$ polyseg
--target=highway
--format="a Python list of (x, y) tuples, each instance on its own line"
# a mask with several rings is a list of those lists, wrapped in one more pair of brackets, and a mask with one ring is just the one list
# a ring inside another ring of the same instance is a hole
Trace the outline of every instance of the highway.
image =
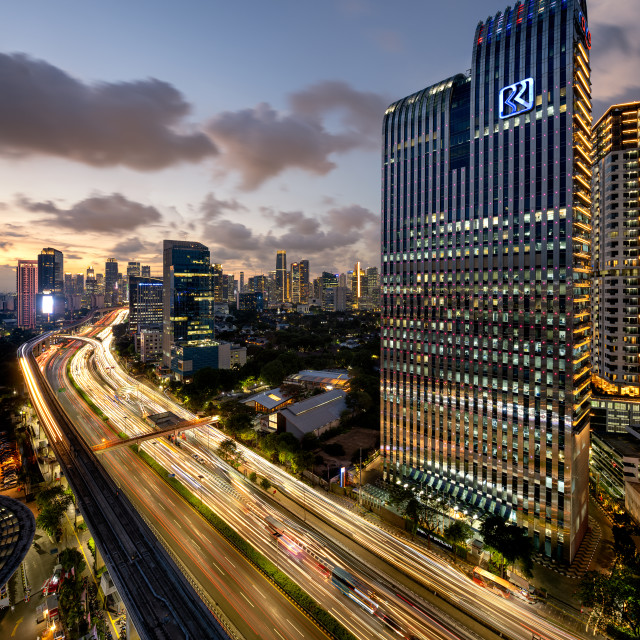
[[(217, 533), (130, 450), (125, 448), (116, 450), (100, 457), (100, 461), (121, 490), (125, 492), (134, 506), (150, 523), (213, 602), (220, 608), (242, 637), (249, 639), (260, 638), (277, 640), (299, 638), (302, 632), (304, 638), (327, 638), (321, 631)], [(50, 383), (56, 388), (65, 390), (59, 393), (63, 404), (81, 430), (89, 446), (114, 437), (111, 429), (91, 411), (69, 383), (66, 374), (67, 362), (83, 344), (77, 341), (70, 347), (56, 350), (41, 360)], [(164, 440), (153, 445), (147, 447), (165, 447), (169, 444)], [(127, 428), (126, 420), (121, 419), (123, 429)]]
[[(282, 538), (278, 549), (274, 535), (265, 527), (267, 515), (279, 516), (264, 500), (260, 491), (215, 456), (203, 451), (199, 452), (200, 463), (193, 460), (195, 450), (187, 441), (178, 449), (162, 438), (154, 444), (145, 444), (144, 448), (185, 483), (212, 508), (265, 555), (270, 558), (358, 637), (365, 638), (427, 637), (434, 638), (477, 638), (463, 627), (452, 630), (444, 626), (427, 611), (410, 606), (398, 596), (393, 584), (387, 585), (379, 584), (364, 565), (349, 558), (326, 539), (322, 539), (288, 521), (286, 541), (292, 543), (289, 549), (283, 548)], [(71, 363), (71, 372), (75, 380), (91, 397), (100, 410), (110, 416), (113, 427), (130, 435), (149, 430), (149, 426), (139, 418), (142, 414), (167, 410), (167, 398), (143, 387), (135, 390), (135, 381), (123, 377), (109, 351), (110, 336), (106, 333), (82, 348)], [(356, 572), (375, 594), (375, 613), (346, 599), (317, 567), (318, 557), (328, 567), (338, 566)], [(112, 439), (103, 424), (98, 426), (93, 440)], [(115, 398), (114, 389), (127, 390), (128, 398)], [(63, 386), (64, 380), (58, 377), (51, 381)], [(118, 452), (102, 454), (105, 459)], [(105, 379), (113, 386), (106, 390)], [(58, 367), (59, 377), (65, 367)]]
[[(410, 591), (401, 592), (399, 597), (390, 593), (398, 590), (398, 582), (394, 577), (398, 572), (412, 578), (407, 584), (421, 585), (439, 593), (475, 619), (482, 619), (511, 638), (529, 640), (533, 634), (555, 640), (566, 640), (576, 637), (538, 615), (532, 606), (515, 600), (505, 600), (480, 587), (436, 556), (427, 552), (421, 547), (399, 539), (334, 503), (323, 494), (312, 490), (251, 451), (239, 445), (250, 467), (266, 477), (335, 529), (387, 563), (389, 569), (381, 574), (379, 570), (349, 557), (347, 550), (331, 543), (319, 532), (305, 531), (300, 541), (319, 545), (334, 562), (359, 574), (389, 605), (394, 620), (400, 621), (405, 634), (420, 634), (428, 630), (430, 636), (464, 636), (469, 634), (465, 627), (465, 615), (460, 616), (463, 625), (439, 613)], [(131, 412), (142, 401), (151, 411), (171, 410), (183, 419), (193, 419), (193, 415), (157, 391), (140, 384), (121, 369), (109, 349), (110, 336), (107, 330), (96, 348), (95, 371), (114, 388), (136, 387), (136, 399), (131, 398)], [(218, 464), (207, 448), (216, 446), (226, 437), (217, 429), (199, 429), (189, 440), (195, 443), (182, 446), (201, 456), (211, 459), (207, 466)], [(113, 417), (119, 427), (129, 434), (149, 426), (134, 426), (134, 420), (120, 407)], [(93, 378), (83, 380), (97, 404), (101, 392)], [(198, 481), (203, 469), (187, 465), (181, 469), (193, 480)], [(92, 368), (78, 358), (74, 375), (87, 375)], [(214, 487), (207, 481), (200, 482), (202, 492), (209, 494)], [(105, 400), (102, 411), (114, 410)], [(169, 458), (164, 464), (173, 464)], [(111, 399), (112, 405), (120, 404)]]
[(228, 638), (226, 633), (161, 546), (155, 540), (146, 525), (102, 469), (57, 401), (56, 395), (45, 381), (31, 350), (44, 337), (39, 337), (22, 345), (18, 353), (21, 367), (30, 396), (48, 440), (75, 495), (80, 509), (109, 568), (110, 574), (124, 601), (142, 640), (173, 640), (193, 638)]

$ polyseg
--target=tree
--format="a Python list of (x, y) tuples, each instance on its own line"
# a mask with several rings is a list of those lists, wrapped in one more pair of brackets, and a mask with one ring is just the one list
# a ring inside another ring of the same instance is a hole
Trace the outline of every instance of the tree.
[(257, 473), (254, 471), (252, 471), (249, 475), (249, 480), (254, 483), (258, 482), (257, 481)]
[(260, 485), (265, 491), (268, 491), (271, 487), (272, 486), (269, 480), (266, 477), (261, 480)]
[(230, 439), (225, 439), (216, 450), (216, 454), (221, 458), (230, 464), (237, 467), (242, 463), (243, 457), (241, 452), (234, 441)]
[(80, 575), (86, 566), (83, 554), (78, 549), (72, 548), (66, 548), (60, 554), (59, 561), (65, 571), (74, 570), (76, 577)]
[(526, 574), (531, 576), (533, 548), (525, 528), (507, 524), (500, 516), (490, 514), (481, 525), (481, 532), (485, 545), (494, 552), (494, 558), (497, 562), (500, 569), (501, 577), (504, 577), (505, 566), (520, 561)]
[(474, 534), (470, 526), (466, 523), (460, 520), (455, 520), (445, 529), (444, 533), (445, 537), (453, 544), (454, 559), (457, 554), (457, 546), (462, 545)]

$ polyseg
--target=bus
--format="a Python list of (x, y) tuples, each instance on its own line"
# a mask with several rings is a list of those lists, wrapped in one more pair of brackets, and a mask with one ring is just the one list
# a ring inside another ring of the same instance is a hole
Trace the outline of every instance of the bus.
[(334, 567), (331, 573), (331, 580), (332, 584), (361, 607), (370, 613), (375, 615), (378, 605), (372, 598), (373, 594), (361, 581), (340, 567)]
[(516, 587), (504, 579), (476, 566), (474, 569), (472, 578), (474, 582), (505, 598), (509, 598)]

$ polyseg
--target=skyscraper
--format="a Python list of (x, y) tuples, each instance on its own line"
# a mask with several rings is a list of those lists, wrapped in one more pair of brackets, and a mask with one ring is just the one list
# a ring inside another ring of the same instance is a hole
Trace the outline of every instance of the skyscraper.
[(589, 362), (590, 128), (589, 31), (584, 0), (526, 0), (478, 25), (474, 38), (471, 73), (459, 74), (390, 105), (383, 123), (382, 282), (382, 410), (381, 438), (386, 478), (419, 481), (456, 499), (486, 508), (526, 528), (540, 552), (572, 561), (587, 526), (590, 380)]
[(245, 284), (245, 279), (244, 272), (240, 271), (239, 282), (239, 287), (238, 291), (239, 293), (243, 293), (244, 292)]
[(309, 296), (309, 260), (301, 260), (303, 261), (291, 263), (290, 271), (291, 293), (291, 302), (294, 304), (307, 303)]
[(278, 249), (276, 259), (275, 283), (277, 302), (282, 303), (287, 301), (287, 275), (286, 254), (286, 250), (279, 250)]
[(139, 332), (145, 330), (152, 330), (161, 331), (163, 326), (163, 284), (162, 280), (132, 274), (129, 278), (129, 329), (133, 332)]
[(118, 305), (118, 293), (117, 289), (118, 275), (118, 263), (115, 258), (108, 258), (105, 264), (104, 284), (105, 304)]
[(140, 275), (144, 277), (151, 277), (151, 269), (150, 265), (142, 265), (141, 268), (141, 273)]
[(127, 276), (141, 276), (141, 267), (140, 262), (130, 261), (127, 265)]
[(50, 248), (43, 248), (41, 252), (38, 256), (38, 293), (44, 292), (56, 294), (62, 294), (64, 289), (63, 253), (61, 251), (48, 247)]
[(35, 329), (36, 325), (36, 296), (38, 285), (38, 260), (18, 260), (17, 273), (17, 326), (22, 328), (31, 329)]
[(182, 379), (191, 375), (200, 368), (207, 366), (218, 368), (217, 344), (214, 340), (214, 300), (209, 249), (201, 243), (188, 241), (164, 240), (163, 247), (163, 364), (176, 376)]

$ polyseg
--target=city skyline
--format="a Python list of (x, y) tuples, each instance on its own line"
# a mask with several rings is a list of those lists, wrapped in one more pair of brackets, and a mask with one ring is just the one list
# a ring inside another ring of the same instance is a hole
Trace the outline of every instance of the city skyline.
[[(159, 272), (161, 239), (172, 236), (211, 245), (212, 259), (234, 272), (268, 273), (277, 248), (311, 261), (314, 273), (341, 270), (357, 261), (376, 265), (379, 234), (378, 140), (383, 110), (392, 100), (464, 68), (467, 49), (464, 34), (474, 29), (479, 15), (494, 14), (503, 4), (493, 0), (481, 3), (466, 1), (450, 7), (427, 7), (408, 1), (407, 8), (425, 18), (407, 22), (383, 10), (382, 3), (353, 2), (309, 9), (319, 36), (310, 39), (299, 33), (310, 15), (284, 9), (263, 17), (259, 4), (243, 26), (251, 36), (237, 65), (209, 65), (229, 47), (238, 30), (214, 28), (216, 39), (184, 37), (204, 24), (238, 24), (234, 9), (227, 6), (217, 20), (207, 21), (211, 8), (192, 2), (193, 12), (144, 12), (145, 48), (139, 47), (141, 13), (122, 19), (124, 4), (111, 5), (108, 11), (87, 7), (73, 20), (41, 2), (36, 25), (13, 6), (0, 65), (0, 88), (13, 99), (7, 103), (1, 162), (6, 180), (0, 196), (3, 237), (0, 259), (0, 291), (14, 290), (16, 260), (29, 258), (51, 243), (65, 253), (65, 272), (78, 272), (113, 257), (123, 262), (137, 258)], [(595, 118), (611, 104), (633, 98), (634, 74), (638, 59), (633, 0), (609, 6), (598, 1), (590, 3), (590, 27), (600, 52), (593, 69)], [(91, 38), (91, 56), (79, 55), (89, 36), (77, 24), (93, 19), (120, 27), (117, 52), (110, 38)], [(21, 105), (41, 95), (60, 125), (56, 132), (47, 128), (44, 111), (25, 121)], [(179, 40), (185, 51), (170, 58), (163, 44), (169, 36)], [(112, 135), (105, 149), (96, 123), (98, 112)], [(250, 130), (257, 156), (243, 154), (246, 132)], [(264, 24), (276, 34), (287, 31), (282, 44), (272, 44)], [(144, 122), (136, 138), (128, 140), (121, 132)], [(443, 63), (436, 55), (446, 39), (451, 53)], [(285, 55), (289, 47), (298, 48), (300, 61)], [(31, 75), (31, 85), (19, 81), (25, 68)], [(148, 123), (152, 98), (159, 109)], [(250, 64), (259, 52), (265, 67)], [(403, 64), (406, 59), (425, 60), (424, 64)], [(415, 37), (418, 25), (427, 37)], [(134, 95), (139, 98), (137, 110), (131, 106)], [(605, 74), (614, 65), (620, 73)]]

